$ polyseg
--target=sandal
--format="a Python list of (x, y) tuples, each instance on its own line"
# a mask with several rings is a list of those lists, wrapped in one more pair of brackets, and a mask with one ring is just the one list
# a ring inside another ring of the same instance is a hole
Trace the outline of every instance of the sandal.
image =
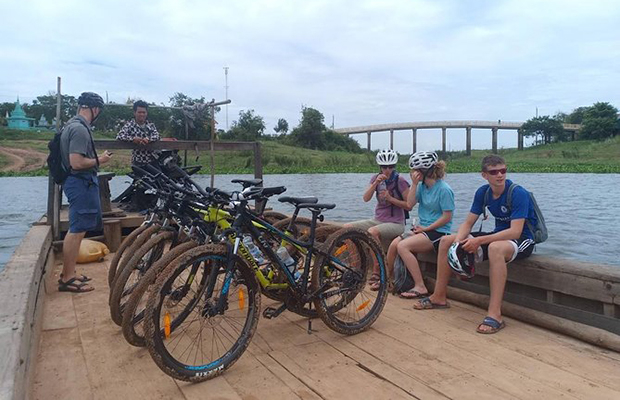
[[(486, 316), (476, 330), (477, 333), (484, 334), (493, 334), (504, 328), (506, 325), (504, 321), (499, 321), (489, 316)], [(490, 329), (481, 330), (481, 326), (486, 326), (490, 328)]]
[(80, 282), (78, 278), (73, 278), (66, 282), (59, 281), (58, 291), (63, 292), (69, 292), (78, 293), (89, 292), (94, 290), (94, 288), (90, 286), (86, 283)]
[(378, 291), (380, 289), (381, 283), (380, 281), (377, 281), (370, 283), (370, 290), (373, 291)]
[(443, 304), (433, 303), (430, 299), (430, 297), (425, 297), (420, 300), (415, 303), (414, 302), (413, 308), (417, 310), (441, 309), (445, 309), (450, 308), (450, 304), (449, 303)]
[(429, 296), (429, 292), (423, 293), (422, 293), (414, 289), (411, 289), (400, 293), (399, 297), (406, 299), (419, 299), (424, 298)]
[[(84, 283), (88, 282), (92, 280), (93, 279), (85, 275), (76, 275), (75, 279), (79, 281), (80, 282)], [(63, 274), (61, 273), (59, 278), (58, 283), (61, 284), (63, 283), (62, 278), (63, 280)]]

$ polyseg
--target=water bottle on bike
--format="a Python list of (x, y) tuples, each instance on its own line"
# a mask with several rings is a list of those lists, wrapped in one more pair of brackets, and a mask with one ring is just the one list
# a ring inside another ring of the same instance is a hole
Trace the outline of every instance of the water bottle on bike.
[(265, 264), (266, 263), (266, 259), (265, 259), (263, 254), (261, 251), (254, 243), (251, 236), (244, 236), (243, 241), (243, 243), (248, 250), (249, 252), (259, 265)]
[(296, 268), (296, 262), (294, 258), (290, 254), (285, 246), (280, 246), (276, 252), (277, 255), (294, 277), (296, 281), (301, 275)]

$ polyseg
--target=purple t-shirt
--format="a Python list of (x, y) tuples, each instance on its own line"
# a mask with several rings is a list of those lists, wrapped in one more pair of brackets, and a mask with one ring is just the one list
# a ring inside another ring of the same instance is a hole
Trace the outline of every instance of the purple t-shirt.
[[(403, 224), (405, 223), (404, 210), (385, 201), (378, 198), (378, 189), (376, 192), (377, 203), (374, 219), (385, 223), (389, 222)], [(408, 182), (403, 177), (399, 175), (398, 180), (398, 187), (403, 197), (406, 189), (410, 186)], [(395, 190), (396, 182), (387, 185), (387, 189), (391, 196), (400, 199)], [(375, 174), (370, 180), (370, 184), (373, 184), (379, 174)]]

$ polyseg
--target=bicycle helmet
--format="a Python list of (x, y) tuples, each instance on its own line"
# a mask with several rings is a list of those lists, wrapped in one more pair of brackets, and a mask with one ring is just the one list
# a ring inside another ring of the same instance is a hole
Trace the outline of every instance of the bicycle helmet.
[(396, 165), (398, 161), (398, 157), (397, 153), (393, 150), (389, 149), (386, 149), (379, 151), (376, 156), (376, 161), (378, 165), (383, 166)]
[(448, 253), (448, 264), (453, 271), (459, 275), (468, 278), (472, 278), (475, 273), (475, 264), (482, 261), (483, 256), (483, 252), (481, 247), (478, 248), (477, 254), (467, 252), (462, 247), (460, 243), (456, 242), (450, 246)]
[(96, 93), (92, 92), (83, 92), (78, 99), (78, 105), (81, 107), (85, 107), (92, 108), (96, 107), (102, 109), (104, 106), (104, 102), (101, 96)]
[(438, 155), (434, 152), (417, 152), (412, 154), (409, 160), (409, 169), (428, 169), (434, 166), (438, 161)]

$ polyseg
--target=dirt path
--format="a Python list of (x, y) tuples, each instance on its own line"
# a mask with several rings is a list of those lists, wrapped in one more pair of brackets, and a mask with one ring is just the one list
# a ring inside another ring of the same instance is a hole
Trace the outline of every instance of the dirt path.
[(31, 149), (21, 149), (6, 147), (0, 147), (0, 153), (1, 153), (9, 158), (9, 165), (0, 168), (0, 171), (4, 172), (9, 171), (19, 171), (21, 172), (34, 170), (39, 168), (45, 164), (48, 154)]

